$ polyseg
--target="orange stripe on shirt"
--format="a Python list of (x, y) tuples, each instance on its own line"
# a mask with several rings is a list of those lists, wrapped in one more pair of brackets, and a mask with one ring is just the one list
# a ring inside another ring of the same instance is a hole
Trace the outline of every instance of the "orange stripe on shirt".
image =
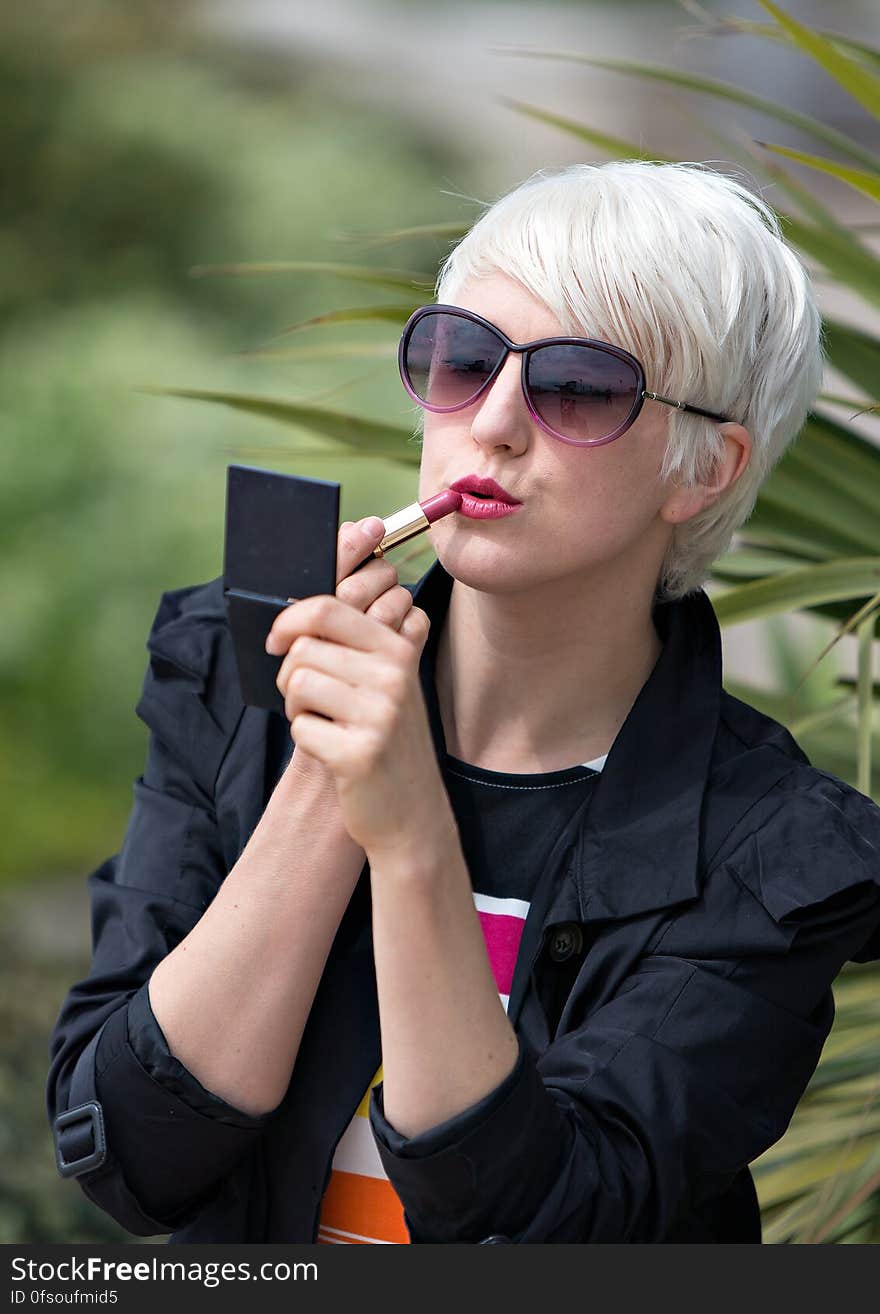
[[(321, 1203), (317, 1241), (326, 1244), (410, 1243), (402, 1203), (384, 1172), (369, 1124), (370, 1091), (384, 1078), (381, 1064), (335, 1151), (331, 1175)], [(488, 957), (505, 1010), (523, 929), (529, 905), (523, 900), (487, 896), (474, 891), (475, 905), (483, 932)]]
[[(374, 1178), (338, 1170), (333, 1171), (322, 1201), (318, 1240), (358, 1243), (354, 1236), (364, 1239), (360, 1243), (378, 1242), (409, 1244), (409, 1236), (404, 1219), (403, 1207), (389, 1180)], [(338, 1238), (327, 1233), (342, 1233)]]

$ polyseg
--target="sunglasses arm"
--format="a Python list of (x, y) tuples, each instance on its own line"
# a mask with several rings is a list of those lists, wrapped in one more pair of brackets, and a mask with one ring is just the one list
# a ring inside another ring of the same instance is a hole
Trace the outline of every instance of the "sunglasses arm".
[(728, 422), (728, 417), (702, 408), (667, 398), (646, 390), (642, 392), (642, 397), (688, 412), (697, 414), (721, 422)]

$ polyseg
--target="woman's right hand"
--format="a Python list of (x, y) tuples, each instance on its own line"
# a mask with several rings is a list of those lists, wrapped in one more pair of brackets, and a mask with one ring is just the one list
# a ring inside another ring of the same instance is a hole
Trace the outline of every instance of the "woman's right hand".
[[(378, 516), (369, 516), (357, 522), (343, 522), (339, 528), (337, 544), (337, 570), (335, 595), (343, 601), (398, 632), (413, 605), (412, 594), (399, 583), (397, 568), (383, 558), (374, 558), (353, 574), (355, 568), (380, 542), (386, 528)], [(294, 772), (302, 771), (310, 778), (325, 778), (329, 784), (333, 782), (332, 773), (320, 762), (295, 744), (290, 766)], [(277, 677), (280, 682), (284, 669), (283, 661)]]

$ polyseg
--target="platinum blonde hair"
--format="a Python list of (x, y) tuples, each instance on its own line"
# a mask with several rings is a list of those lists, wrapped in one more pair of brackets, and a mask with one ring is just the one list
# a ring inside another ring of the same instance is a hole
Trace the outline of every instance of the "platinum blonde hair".
[[(674, 600), (701, 587), (713, 562), (729, 548), (734, 534), (752, 513), (760, 487), (801, 428), (821, 385), (824, 364), (821, 319), (806, 270), (781, 234), (779, 220), (770, 206), (740, 183), (702, 164), (623, 160), (598, 165), (584, 164), (535, 174), (489, 207), (443, 262), (436, 285), (436, 300), (453, 304), (466, 281), (498, 271), (514, 278), (552, 311), (566, 334), (596, 337), (627, 348), (643, 362), (649, 390), (729, 416), (749, 430), (754, 444), (747, 470), (708, 507), (674, 528), (656, 587), (655, 601)], [(669, 411), (668, 440), (660, 477), (686, 487), (708, 482), (725, 445), (716, 422), (683, 412)]]

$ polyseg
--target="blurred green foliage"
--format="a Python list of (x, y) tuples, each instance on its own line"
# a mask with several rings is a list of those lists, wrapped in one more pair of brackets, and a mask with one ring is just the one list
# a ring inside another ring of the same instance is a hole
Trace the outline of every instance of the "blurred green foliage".
[[(43, 879), (25, 901), (19, 891), (0, 890), (0, 1035), (4, 1039), (0, 1056), (0, 1244), (91, 1243), (156, 1243), (164, 1238), (135, 1238), (89, 1201), (76, 1182), (65, 1182), (57, 1173), (45, 1112), (46, 1037), (71, 981), (87, 974), (89, 961), (88, 938), (81, 904), (70, 881)], [(57, 933), (62, 920), (67, 932)]]
[[(343, 518), (390, 510), (415, 489), (415, 472), (387, 461), (334, 460), (332, 443), (314, 444), (327, 458), (289, 458), (286, 439), (258, 420), (146, 395), (142, 384), (278, 389), (278, 371), (237, 354), (282, 328), (334, 305), (358, 305), (359, 294), (329, 277), (219, 279), (190, 277), (193, 265), (263, 258), (333, 259), (340, 250), (366, 264), (383, 261), (383, 252), (343, 237), (352, 226), (365, 233), (457, 213), (455, 200), (438, 194), (437, 178), (464, 176), (464, 164), (403, 121), (344, 103), (313, 66), (291, 60), (251, 60), (192, 27), (189, 7), (152, 0), (36, 0), (0, 13), (0, 396), (6, 436), (0, 452), (0, 569), (5, 616), (0, 638), (0, 783), (5, 838), (0, 880), (86, 870), (120, 843), (147, 737), (132, 713), (146, 662), (145, 638), (161, 592), (221, 574), (226, 465), (234, 460), (341, 481)], [(353, 393), (360, 410), (407, 422), (392, 357), (343, 370), (336, 361), (290, 361), (284, 370), (283, 393), (301, 400)]]

